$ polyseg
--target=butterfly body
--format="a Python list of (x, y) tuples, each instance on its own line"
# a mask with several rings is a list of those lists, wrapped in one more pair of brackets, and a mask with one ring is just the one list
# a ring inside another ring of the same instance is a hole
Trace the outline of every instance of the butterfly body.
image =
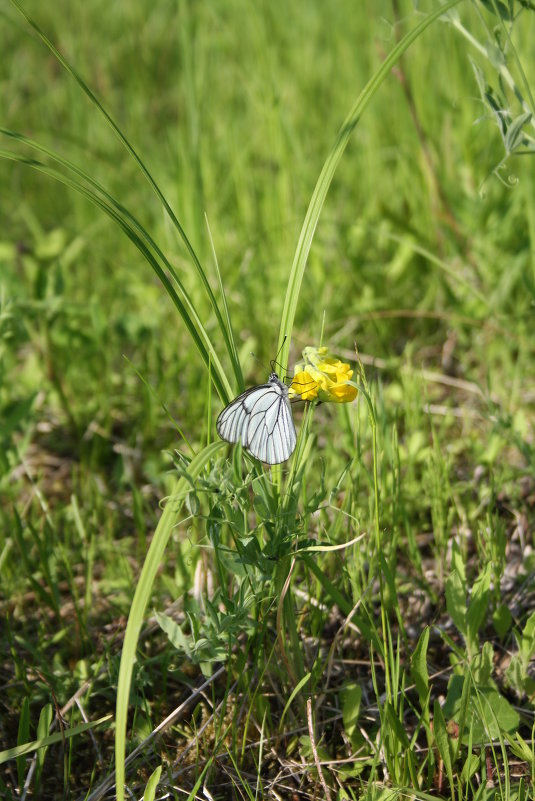
[(288, 388), (278, 377), (276, 373), (272, 372), (267, 383), (250, 388), (233, 400), (220, 414), (216, 423), (217, 432), (221, 438), (231, 443), (241, 442), (244, 448), (255, 457), (268, 464), (276, 464), (286, 461), (295, 449), (296, 435), (288, 394)]

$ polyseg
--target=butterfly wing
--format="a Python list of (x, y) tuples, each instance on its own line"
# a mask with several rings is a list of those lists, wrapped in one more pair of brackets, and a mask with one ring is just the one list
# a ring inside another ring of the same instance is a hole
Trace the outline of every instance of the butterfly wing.
[(288, 395), (288, 388), (278, 378), (276, 374), (272, 374), (268, 383), (251, 388), (238, 397), (222, 411), (217, 420), (216, 427), (221, 438), (231, 443), (241, 442), (243, 446), (255, 457), (268, 464), (277, 464), (287, 460), (295, 448), (296, 436)]

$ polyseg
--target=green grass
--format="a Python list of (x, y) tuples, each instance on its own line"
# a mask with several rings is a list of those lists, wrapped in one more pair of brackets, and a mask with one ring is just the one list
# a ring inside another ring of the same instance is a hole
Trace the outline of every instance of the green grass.
[[(534, 12), (516, 2), (509, 21), (503, 3), (458, 2), (449, 20), (430, 20), (437, 4), (401, 2), (247, 3), (92, 3), (58, 4), (13, 3), (2, 10), (0, 181), (0, 552), (3, 694), (0, 728), (0, 796), (10, 798), (198, 797), (231, 798), (361, 798), (528, 799), (535, 781), (534, 393), (535, 212), (532, 119)], [(362, 391), (354, 404), (293, 408), (300, 435), (296, 452), (283, 467), (265, 470), (215, 436), (214, 417), (235, 391), (262, 380), (285, 335), (282, 361), (292, 370), (304, 346), (322, 341), (353, 367)]]

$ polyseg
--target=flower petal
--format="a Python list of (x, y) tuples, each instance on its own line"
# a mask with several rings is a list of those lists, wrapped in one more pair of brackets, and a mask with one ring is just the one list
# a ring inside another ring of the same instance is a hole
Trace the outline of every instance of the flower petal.
[(316, 398), (318, 394), (318, 384), (308, 371), (300, 371), (294, 374), (291, 385), (289, 389), (289, 396), (303, 400), (312, 400)]

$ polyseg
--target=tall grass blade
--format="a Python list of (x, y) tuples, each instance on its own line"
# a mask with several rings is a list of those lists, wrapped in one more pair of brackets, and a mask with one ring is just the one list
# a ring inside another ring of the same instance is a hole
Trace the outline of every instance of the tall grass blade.
[(116, 768), (116, 792), (118, 801), (123, 801), (124, 797), (126, 738), (127, 717), (132, 674), (136, 658), (136, 649), (145, 613), (156, 575), (161, 563), (166, 546), (185, 498), (191, 487), (190, 479), (194, 479), (224, 445), (221, 441), (209, 445), (193, 459), (188, 468), (188, 477), (180, 478), (171, 499), (167, 502), (155, 532), (139, 577), (128, 619), (120, 664), (117, 694), (116, 713), (116, 737), (115, 746)]
[(238, 383), (241, 375), (241, 369), (235, 357), (220, 310), (207, 278), (194, 249), (180, 223), (158, 185), (139, 155), (105, 108), (75, 69), (59, 51), (22, 7), (18, 0), (10, 0), (41, 40), (63, 67), (67, 71), (90, 100), (103, 116), (135, 162), (162, 204), (173, 225), (179, 234), (184, 244), (209, 299), (216, 317), (231, 360)]
[(398, 60), (416, 39), (437, 19), (462, 0), (449, 0), (424, 18), (413, 30), (408, 32), (393, 49), (376, 73), (365, 86), (340, 129), (334, 144), (324, 164), (312, 195), (299, 238), (290, 274), (283, 310), (279, 335), (280, 360), (283, 366), (287, 364), (295, 315), (303, 276), (314, 235), (330, 184), (350, 138), (364, 111), (380, 86)]
[(237, 383), (238, 393), (242, 392), (245, 388), (235, 340), (234, 334), (227, 302), (226, 295), (215, 248), (212, 235), (207, 216), (205, 215), (206, 224), (214, 261), (223, 310), (223, 314), (228, 334), (228, 342), (233, 354), (233, 362), (237, 367), (238, 373), (235, 369), (235, 375), (237, 379)]
[[(0, 150), (0, 157), (15, 161), (39, 171), (59, 181), (83, 195), (115, 221), (143, 255), (157, 275), (180, 314), (206, 366), (211, 368), (214, 383), (223, 403), (227, 403), (232, 395), (231, 388), (216, 351), (183, 285), (165, 256), (149, 234), (133, 215), (128, 211), (99, 184), (78, 167), (39, 144), (17, 133), (0, 128), (0, 132), (44, 153), (88, 183), (89, 187), (42, 162), (8, 151)], [(160, 259), (171, 274), (180, 291), (180, 297), (161, 263)]]

